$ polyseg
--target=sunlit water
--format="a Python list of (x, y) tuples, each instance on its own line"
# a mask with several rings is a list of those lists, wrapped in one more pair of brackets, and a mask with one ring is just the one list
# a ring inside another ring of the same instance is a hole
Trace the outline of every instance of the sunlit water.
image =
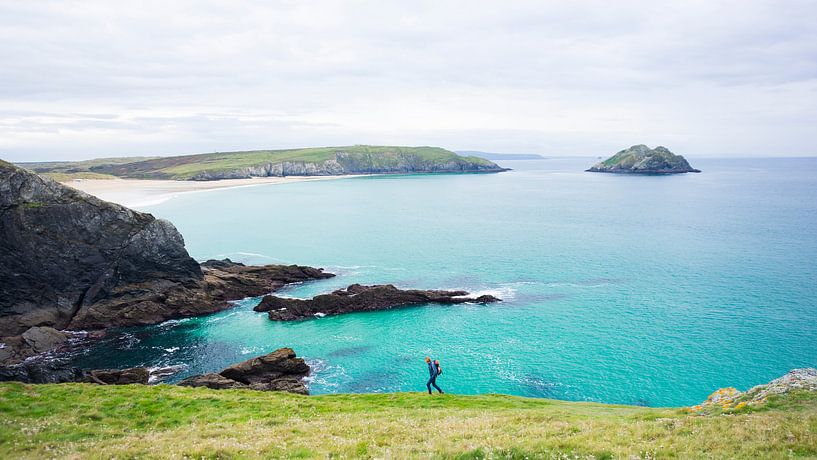
[(245, 299), (235, 308), (219, 314), (120, 331), (76, 359), (84, 367), (184, 366), (169, 382), (194, 374), (217, 371), (229, 364), (290, 345), (313, 366), (311, 393), (424, 391), (426, 355), (440, 359), (445, 370), (438, 383), (452, 393), (491, 393), (652, 405), (686, 405), (699, 402), (717, 387), (734, 386), (744, 389), (779, 376), (792, 368), (817, 364), (817, 159), (694, 160), (703, 174), (641, 177), (582, 173), (594, 158), (504, 162), (515, 170), (503, 174), (395, 176), (254, 187), (189, 194), (145, 210), (172, 221), (184, 235), (191, 255), (201, 260), (226, 257), (249, 263), (296, 263), (324, 267), (339, 277), (288, 288), (285, 295), (305, 297), (355, 283), (392, 283), (402, 287), (461, 289), (498, 294), (505, 302), (489, 305), (428, 306), (279, 323), (251, 310), (258, 299)]

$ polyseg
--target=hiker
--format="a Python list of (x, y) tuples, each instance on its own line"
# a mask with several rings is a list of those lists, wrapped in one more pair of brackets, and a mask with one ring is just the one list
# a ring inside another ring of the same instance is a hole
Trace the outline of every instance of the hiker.
[(428, 366), (430, 377), (427, 383), (427, 386), (429, 394), (432, 394), (432, 386), (441, 394), (444, 392), (437, 386), (436, 381), (437, 376), (441, 373), (441, 369), (439, 366), (439, 360), (433, 362), (429, 356), (424, 359)]

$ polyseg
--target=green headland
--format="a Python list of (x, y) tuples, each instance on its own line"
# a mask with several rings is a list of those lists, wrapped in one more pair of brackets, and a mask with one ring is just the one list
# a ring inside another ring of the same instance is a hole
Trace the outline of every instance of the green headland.
[(462, 156), (439, 147), (413, 147), (356, 145), (344, 147), (325, 147), (279, 150), (264, 150), (210, 153), (168, 157), (142, 157), (101, 159), (78, 162), (30, 163), (20, 165), (42, 174), (93, 174), (126, 178), (188, 180), (212, 180), (232, 178), (361, 174), (477, 172), (497, 172), (505, 170), (488, 160), (474, 156)]

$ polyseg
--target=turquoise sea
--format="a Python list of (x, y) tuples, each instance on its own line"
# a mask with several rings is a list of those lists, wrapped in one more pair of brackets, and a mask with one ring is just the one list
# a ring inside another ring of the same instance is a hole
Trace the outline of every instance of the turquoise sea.
[(280, 293), (303, 298), (355, 283), (392, 283), (402, 287), (460, 289), (498, 294), (505, 302), (489, 305), (429, 306), (322, 318), (292, 323), (275, 323), (251, 309), (259, 299), (246, 299), (230, 310), (215, 315), (119, 331), (76, 357), (77, 363), (86, 367), (181, 366), (170, 382), (193, 374), (216, 371), (228, 365), (288, 345), (312, 364), (311, 393), (425, 391), (425, 355), (440, 359), (445, 372), (437, 382), (452, 394), (503, 393), (527, 396), (659, 406), (697, 404), (718, 387), (735, 386), (742, 390), (779, 376), (796, 367), (817, 366), (817, 159), (692, 159), (692, 164), (705, 172), (674, 176), (623, 176), (581, 172), (596, 158), (578, 158), (499, 162), (514, 170), (502, 174), (389, 176), (252, 187), (187, 194), (144, 210), (173, 222), (183, 234), (190, 254), (200, 260), (226, 257), (247, 263), (296, 263), (322, 267), (339, 275), (334, 279), (294, 286)]

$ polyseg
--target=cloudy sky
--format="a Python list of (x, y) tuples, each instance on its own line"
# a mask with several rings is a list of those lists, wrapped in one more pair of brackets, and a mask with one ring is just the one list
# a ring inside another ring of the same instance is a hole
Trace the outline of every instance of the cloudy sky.
[(566, 155), (605, 155), (635, 143), (662, 144), (685, 155), (817, 155), (817, 1), (555, 2), (401, 1), (169, 2), (69, 2), (0, 0), (0, 157), (14, 161), (171, 154), (287, 147), (360, 144), (433, 145), (457, 149)]

